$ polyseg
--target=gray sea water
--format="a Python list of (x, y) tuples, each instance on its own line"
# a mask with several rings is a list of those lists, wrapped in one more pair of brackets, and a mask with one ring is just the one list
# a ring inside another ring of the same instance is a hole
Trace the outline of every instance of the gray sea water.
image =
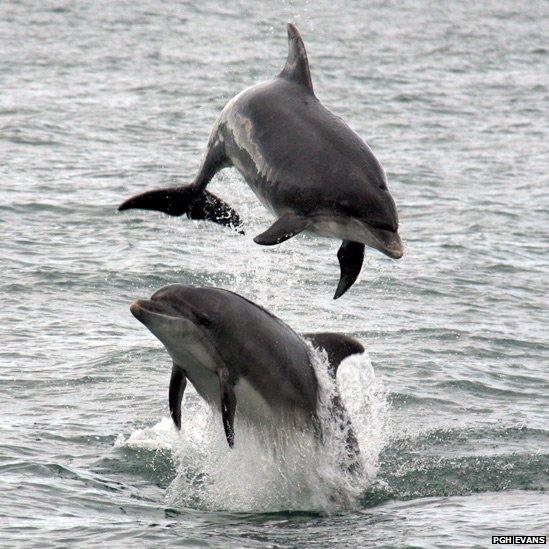
[[(2, 264), (0, 322), (0, 545), (4, 547), (131, 546), (294, 547), (489, 547), (492, 534), (549, 534), (548, 309), (548, 4), (543, 1), (430, 2), (426, 1), (259, 2), (206, 0), (199, 3), (143, 0), (133, 2), (25, 1), (0, 3), (0, 255)], [(242, 88), (277, 75), (286, 57), (285, 22), (295, 21), (306, 41), (316, 95), (366, 139), (384, 166), (400, 213), (407, 254), (398, 263), (369, 250), (360, 280), (340, 301), (331, 300), (339, 275), (335, 241), (302, 235), (272, 249), (254, 245), (252, 237), (266, 228), (271, 219), (234, 169), (220, 173), (209, 187), (232, 204), (245, 220), (245, 237), (214, 225), (172, 218), (154, 212), (115, 212), (120, 201), (142, 190), (192, 181), (210, 130), (223, 105)], [(184, 402), (182, 434), (176, 434), (168, 418), (167, 396), (170, 362), (160, 343), (131, 316), (128, 304), (174, 282), (219, 286), (236, 291), (273, 311), (297, 331), (339, 330), (362, 339), (369, 355), (342, 364), (339, 382), (359, 435), (369, 479), (347, 507), (334, 504), (325, 491), (336, 480), (318, 470), (316, 456), (272, 455), (245, 432), (231, 453), (224, 442), (220, 423), (190, 391)]]

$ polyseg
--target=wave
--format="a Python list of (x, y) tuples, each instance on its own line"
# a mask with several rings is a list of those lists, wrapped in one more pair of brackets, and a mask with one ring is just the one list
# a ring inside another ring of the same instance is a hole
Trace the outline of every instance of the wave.
[(514, 489), (525, 490), (546, 490), (549, 486), (549, 480), (547, 476), (547, 468), (549, 464), (549, 454), (525, 453), (518, 452), (509, 454), (448, 457), (419, 455), (405, 452), (395, 452), (393, 448), (388, 448), (380, 458), (381, 466), (375, 483), (364, 495), (362, 502), (364, 506), (372, 506), (391, 499), (411, 499), (427, 497), (460, 496), (483, 492), (495, 492)]

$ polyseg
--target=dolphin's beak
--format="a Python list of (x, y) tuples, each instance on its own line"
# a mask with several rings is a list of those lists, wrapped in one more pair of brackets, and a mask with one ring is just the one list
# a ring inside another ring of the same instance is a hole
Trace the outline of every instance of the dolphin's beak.
[(163, 311), (161, 306), (152, 300), (136, 300), (131, 304), (130, 309), (131, 312), (136, 319), (145, 324), (147, 319), (155, 316), (163, 315), (167, 314)]
[(145, 312), (146, 309), (143, 306), (143, 302), (140, 300), (136, 300), (131, 304), (130, 309), (131, 312), (134, 317), (141, 322), (145, 321), (144, 320)]
[(167, 304), (160, 300), (153, 299), (149, 300), (137, 300), (132, 303), (130, 307), (130, 310), (134, 317), (149, 328), (151, 324), (156, 324), (159, 322), (166, 323), (181, 322), (182, 320), (186, 320), (184, 316), (176, 312)]
[(130, 309), (130, 310), (134, 317), (138, 319), (141, 311), (141, 307), (140, 302), (138, 299), (131, 304)]
[(381, 251), (388, 256), (394, 259), (400, 259), (404, 254), (404, 246), (400, 237), (396, 232), (393, 238)]
[(376, 228), (373, 231), (379, 244), (374, 247), (389, 257), (396, 259), (400, 259), (404, 254), (404, 246), (398, 232), (394, 232), (383, 229)]

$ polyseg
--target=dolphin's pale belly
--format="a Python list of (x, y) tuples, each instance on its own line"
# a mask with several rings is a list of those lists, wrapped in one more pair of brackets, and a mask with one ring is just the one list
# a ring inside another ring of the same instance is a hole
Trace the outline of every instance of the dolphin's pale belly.
[(237, 402), (236, 415), (241, 416), (251, 421), (256, 424), (259, 423), (264, 424), (271, 423), (274, 415), (272, 408), (258, 391), (245, 379), (241, 377), (235, 386), (235, 394)]
[[(237, 403), (236, 412), (236, 416), (244, 418), (253, 424), (270, 424), (277, 414), (263, 397), (245, 378), (239, 378), (235, 385), (235, 394)], [(183, 367), (187, 377), (201, 397), (211, 405), (219, 409), (220, 407), (220, 387), (219, 378), (216, 372), (211, 370), (205, 365), (192, 360), (188, 360)]]
[(220, 397), (219, 380), (217, 374), (213, 373), (202, 366), (196, 363), (187, 362), (183, 367), (186, 376), (201, 397), (212, 405), (216, 405), (219, 406)]
[[(350, 240), (356, 242), (361, 242), (369, 245), (373, 245), (373, 237), (365, 228), (364, 224), (352, 218), (337, 217), (328, 215), (324, 216), (320, 215), (313, 218), (312, 226), (309, 231), (324, 237), (330, 237), (345, 240)], [(368, 239), (372, 242), (367, 242)]]
[[(279, 409), (273, 409), (259, 391), (248, 382), (245, 378), (241, 377), (237, 381), (234, 388), (237, 405), (235, 415), (237, 420), (244, 420), (248, 425), (268, 430), (273, 429), (283, 429), (297, 427), (306, 428), (309, 423), (306, 415), (299, 410), (295, 409), (285, 411), (283, 406)], [(190, 353), (182, 366), (188, 379), (201, 397), (211, 406), (216, 409), (220, 410), (220, 385), (217, 373), (210, 369), (213, 363), (207, 365), (196, 361)]]
[[(196, 337), (192, 334), (186, 334), (183, 345), (178, 345), (176, 349), (171, 349), (170, 353), (175, 362), (184, 370), (186, 376), (201, 397), (211, 405), (220, 408), (220, 384), (217, 372), (219, 360), (212, 350), (207, 348), (203, 339)], [(241, 377), (235, 384), (235, 394), (237, 402), (236, 416), (245, 418), (252, 423), (271, 423), (275, 414), (271, 407), (259, 392), (245, 379)]]
[(211, 349), (204, 345), (204, 340), (191, 333), (184, 336), (177, 346), (167, 347), (169, 352), (175, 363), (183, 369), (187, 378), (192, 384), (202, 398), (210, 403), (219, 405), (220, 398), (219, 379), (217, 372), (219, 366), (217, 357)]

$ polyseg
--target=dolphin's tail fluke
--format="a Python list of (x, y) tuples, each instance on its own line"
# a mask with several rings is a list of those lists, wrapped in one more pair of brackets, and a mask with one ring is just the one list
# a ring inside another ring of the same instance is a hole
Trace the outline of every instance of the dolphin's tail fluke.
[(186, 214), (189, 219), (206, 220), (225, 226), (233, 227), (242, 233), (242, 223), (239, 216), (233, 208), (217, 196), (205, 190), (197, 190), (193, 185), (153, 190), (135, 196), (125, 201), (118, 207), (119, 211), (131, 209), (140, 209), (160, 211), (173, 216), (179, 216)]

